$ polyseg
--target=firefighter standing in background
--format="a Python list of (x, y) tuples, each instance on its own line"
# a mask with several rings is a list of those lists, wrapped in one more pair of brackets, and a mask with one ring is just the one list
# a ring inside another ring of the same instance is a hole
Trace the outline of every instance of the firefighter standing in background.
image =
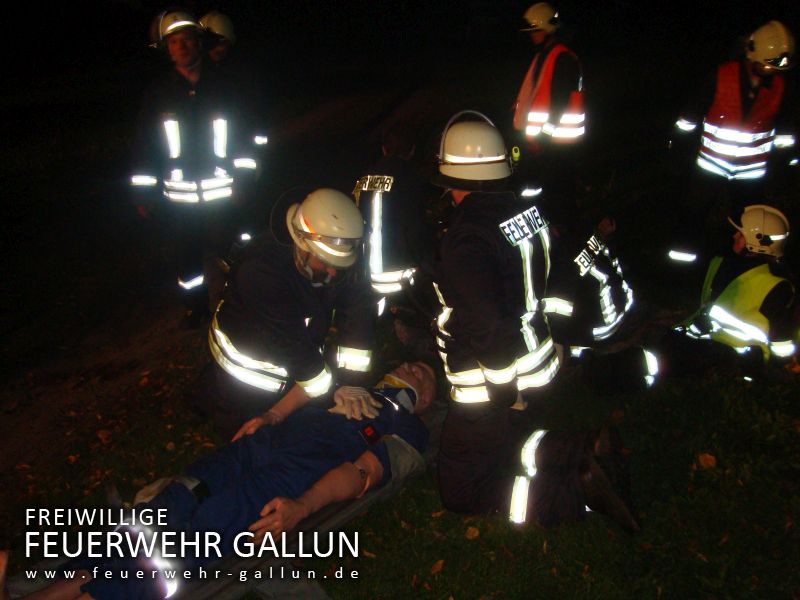
[[(549, 234), (545, 222), (535, 206), (521, 202), (509, 188), (510, 164), (503, 139), (488, 117), (467, 110), (451, 118), (443, 132), (439, 155), (439, 171), (432, 183), (448, 190), (455, 207), (442, 241), (435, 288), (441, 304), (437, 342), (451, 388), (451, 405), (443, 427), (439, 460), (439, 487), (445, 507), (458, 512), (484, 512), (508, 509), (513, 479), (506, 470), (515, 463), (511, 408), (520, 393), (543, 387), (551, 381), (559, 369), (559, 360), (540, 302), (544, 296), (549, 265)], [(459, 120), (468, 114), (481, 120)]]
[(166, 49), (173, 68), (154, 81), (145, 93), (134, 149), (134, 169), (131, 179), (139, 212), (144, 216), (152, 209), (160, 208), (168, 216), (177, 250), (177, 281), (183, 294), (186, 311), (182, 325), (189, 327), (199, 326), (217, 303), (225, 281), (218, 259), (226, 253), (237, 233), (237, 207), (233, 204), (237, 177), (257, 167), (248, 144), (242, 144), (244, 128), (232, 88), (203, 62), (201, 25), (185, 11), (168, 11), (157, 16), (150, 31), (155, 44)]
[(567, 222), (576, 215), (574, 175), (578, 160), (577, 152), (585, 134), (584, 98), (581, 65), (575, 53), (557, 39), (556, 33), (559, 27), (559, 15), (549, 3), (540, 2), (529, 7), (523, 16), (527, 25), (521, 30), (529, 33), (536, 52), (522, 82), (514, 107), (513, 128), (524, 135), (524, 148), (520, 168), (523, 178), (532, 177), (543, 186), (547, 194), (547, 214), (553, 223)]
[[(791, 33), (781, 22), (771, 21), (753, 32), (746, 44), (745, 57), (721, 64), (676, 122), (677, 141), (696, 141), (696, 134), (700, 133), (699, 150), (696, 157), (697, 170), (693, 175), (685, 202), (688, 215), (677, 227), (689, 233), (676, 236), (669, 253), (671, 260), (690, 262), (695, 261), (698, 250), (703, 250), (701, 241), (709, 231), (702, 230), (707, 221), (720, 222), (726, 212), (735, 217), (755, 198), (764, 198), (766, 177), (774, 160), (790, 160), (784, 149), (792, 149), (795, 145), (793, 113), (794, 105), (787, 82), (781, 72), (792, 67), (795, 41)], [(718, 243), (715, 235), (712, 244)]]
[[(364, 383), (370, 369), (374, 311), (368, 281), (360, 279), (361, 271), (353, 266), (358, 262), (364, 227), (363, 221), (352, 199), (335, 190), (323, 188), (310, 193), (300, 204), (293, 204), (286, 213), (286, 226), (293, 242), (291, 246), (281, 243), (276, 236), (259, 238), (247, 246), (241, 259), (234, 264), (223, 299), (212, 320), (209, 335), (210, 349), (216, 361), (219, 398), (214, 417), (215, 425), (222, 435), (229, 438), (247, 420), (268, 411), (267, 416), (275, 424), (305, 402), (325, 403), (334, 395), (335, 383)], [(356, 412), (370, 412), (368, 395), (355, 386), (336, 389), (335, 401), (362, 402)], [(323, 350), (335, 313), (338, 346), (333, 359), (327, 357)]]

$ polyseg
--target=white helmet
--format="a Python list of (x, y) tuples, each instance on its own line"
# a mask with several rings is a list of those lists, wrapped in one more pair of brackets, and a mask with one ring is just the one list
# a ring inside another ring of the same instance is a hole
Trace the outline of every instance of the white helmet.
[[(466, 110), (458, 113), (449, 120), (442, 134), (438, 158), (439, 163), (438, 174), (433, 177), (432, 183), (442, 187), (472, 190), (495, 188), (506, 180), (511, 174), (510, 162), (503, 138), (491, 120), (479, 111)], [(476, 115), (483, 120), (458, 121), (463, 115)]]
[(321, 188), (312, 192), (299, 204), (291, 204), (286, 215), (286, 225), (297, 248), (310, 252), (325, 263), (336, 268), (346, 268), (352, 266), (356, 261), (361, 240), (364, 233), (364, 223), (361, 215), (352, 199), (341, 192), (327, 188)]
[(216, 10), (212, 10), (203, 16), (198, 23), (208, 32), (226, 40), (233, 46), (236, 42), (236, 38), (232, 21), (228, 16)]
[(773, 20), (755, 30), (751, 35), (747, 44), (747, 59), (760, 64), (767, 70), (786, 70), (792, 67), (795, 48), (795, 42), (792, 34), (781, 22)]
[(544, 2), (539, 2), (529, 7), (524, 13), (523, 18), (529, 25), (520, 31), (543, 31), (549, 34), (555, 33), (559, 26), (559, 19), (557, 11), (548, 3)]
[(768, 205), (752, 205), (745, 208), (741, 217), (741, 227), (729, 218), (729, 222), (739, 231), (743, 234), (747, 250), (756, 254), (765, 254), (779, 258), (783, 256), (783, 247), (789, 234), (789, 222), (782, 212)]
[(197, 30), (201, 30), (201, 26), (190, 13), (182, 10), (174, 10), (172, 11), (165, 11), (158, 14), (151, 23), (149, 33), (151, 47), (159, 47), (165, 40), (167, 36), (180, 30), (189, 27), (193, 28)]

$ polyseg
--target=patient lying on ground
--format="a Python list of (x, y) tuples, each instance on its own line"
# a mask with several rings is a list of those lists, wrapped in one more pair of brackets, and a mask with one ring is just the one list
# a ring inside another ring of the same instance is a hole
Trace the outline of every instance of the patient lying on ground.
[[(422, 454), (427, 444), (428, 431), (416, 415), (428, 408), (435, 397), (436, 385), (433, 370), (423, 363), (405, 363), (385, 376), (369, 393), (379, 406), (376, 417), (348, 421), (340, 407), (328, 410), (307, 404), (276, 426), (250, 427), (239, 439), (194, 463), (181, 476), (170, 479), (155, 497), (135, 508), (165, 509), (167, 525), (161, 529), (183, 533), (187, 539), (196, 533), (217, 532), (219, 536), (218, 548), (224, 557), (242, 546), (243, 533), (258, 546), (267, 534), (279, 542), (280, 534), (291, 530), (306, 517), (330, 503), (359, 497), (370, 489), (380, 487), (391, 478), (391, 466), (383, 436), (396, 435)], [(138, 579), (129, 575), (138, 571), (164, 569), (167, 562), (179, 572), (196, 569), (218, 557), (194, 556), (191, 551), (185, 558), (165, 560), (155, 556), (74, 559), (70, 566), (78, 571), (75, 578), (58, 582), (32, 595), (29, 599), (72, 599), (164, 598), (175, 592), (178, 583), (160, 577)], [(132, 526), (120, 529), (125, 536), (151, 536), (155, 528)], [(117, 573), (114, 578), (91, 577), (99, 570)], [(1, 555), (0, 566), (4, 566), (5, 555)]]

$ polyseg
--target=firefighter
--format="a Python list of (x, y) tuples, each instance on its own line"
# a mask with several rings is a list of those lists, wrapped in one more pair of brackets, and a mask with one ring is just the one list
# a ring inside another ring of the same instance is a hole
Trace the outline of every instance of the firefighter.
[[(374, 314), (368, 283), (354, 266), (358, 260), (365, 225), (352, 199), (333, 189), (321, 188), (310, 193), (302, 202), (291, 205), (286, 214), (284, 233), (291, 236), (292, 243), (287, 246), (275, 235), (256, 239), (246, 247), (242, 256), (233, 266), (223, 298), (213, 318), (209, 332), (210, 350), (216, 362), (219, 397), (214, 412), (215, 425), (222, 435), (229, 438), (246, 421), (269, 410), (269, 417), (277, 423), (305, 402), (327, 403), (334, 394), (335, 384), (365, 382), (370, 369)], [(365, 401), (366, 396), (356, 385), (336, 390), (336, 400)], [(338, 344), (331, 357), (323, 351), (335, 313)], [(283, 404), (274, 404), (286, 392)], [(363, 410), (369, 412), (368, 399)]]
[(440, 145), (438, 174), (431, 181), (449, 192), (454, 208), (440, 247), (440, 260), (436, 270), (435, 290), (441, 304), (437, 342), (451, 388), (451, 405), (443, 427), (439, 460), (439, 487), (445, 507), (460, 512), (484, 512), (508, 508), (512, 482), (506, 470), (514, 461), (510, 411), (520, 394), (546, 386), (558, 372), (559, 360), (540, 301), (544, 297), (548, 265), (549, 232), (545, 220), (535, 206), (521, 202), (509, 191), (511, 168), (504, 141), (492, 122), (482, 114), (464, 110), (450, 119), (443, 132)]
[(661, 345), (666, 349), (662, 362), (675, 373), (697, 368), (706, 362), (697, 358), (708, 352), (736, 358), (734, 362), (745, 363), (743, 368), (754, 370), (750, 375), (759, 373), (763, 365), (769, 363), (785, 364), (796, 355), (797, 323), (793, 313), (795, 300), (793, 278), (781, 259), (789, 233), (789, 223), (783, 213), (769, 205), (751, 205), (744, 208), (740, 220), (728, 219), (734, 230), (731, 254), (712, 258), (709, 264), (702, 290), (700, 308), (676, 330), (676, 335), (669, 336)]
[(183, 295), (186, 311), (182, 324), (189, 327), (198, 327), (218, 301), (225, 279), (217, 264), (237, 235), (237, 207), (233, 204), (238, 180), (257, 166), (251, 150), (243, 140), (245, 128), (238, 110), (234, 89), (203, 63), (201, 25), (187, 12), (175, 9), (158, 15), (151, 29), (156, 45), (165, 50), (173, 67), (156, 79), (146, 91), (140, 115), (134, 150), (134, 168), (131, 181), (138, 210), (145, 217), (154, 209), (166, 213), (173, 229), (172, 236), (177, 246), (178, 284)]
[[(789, 160), (785, 154), (796, 145), (789, 85), (782, 73), (793, 66), (795, 41), (791, 33), (781, 22), (771, 21), (752, 32), (747, 41), (744, 54), (740, 59), (721, 64), (677, 120), (675, 141), (680, 144), (694, 143), (700, 133), (695, 170), (686, 195), (686, 218), (678, 225), (687, 235), (677, 235), (669, 251), (669, 259), (692, 263), (697, 257), (698, 251), (709, 250), (698, 241), (708, 236), (707, 222), (719, 223), (726, 212), (735, 218), (752, 199), (765, 197), (765, 181), (776, 160)], [(711, 241), (713, 252), (719, 251), (717, 235)], [(693, 222), (698, 225), (687, 229)]]
[[(581, 65), (575, 53), (558, 39), (557, 34), (560, 24), (559, 15), (549, 3), (541, 2), (529, 7), (523, 15), (525, 26), (521, 31), (529, 33), (535, 52), (534, 57), (523, 79), (514, 105), (513, 126), (524, 138), (522, 158), (520, 165), (521, 176), (526, 179), (533, 177), (547, 192), (547, 213), (552, 222), (563, 223), (575, 216), (575, 167), (578, 160), (578, 149), (585, 135), (585, 120), (583, 82)], [(538, 187), (526, 186), (528, 194)]]
[(207, 33), (210, 40), (209, 47), (207, 51), (208, 58), (214, 63), (218, 64), (223, 62), (230, 52), (232, 48), (236, 43), (236, 38), (233, 23), (228, 16), (216, 10), (212, 10), (201, 17), (199, 23)]

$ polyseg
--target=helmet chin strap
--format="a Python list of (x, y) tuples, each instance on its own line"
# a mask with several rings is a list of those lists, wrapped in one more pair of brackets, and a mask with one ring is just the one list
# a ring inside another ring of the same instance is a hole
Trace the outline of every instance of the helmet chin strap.
[(312, 286), (316, 288), (325, 286), (332, 281), (332, 276), (327, 272), (321, 273), (313, 270), (308, 264), (311, 253), (302, 249), (295, 245), (294, 248), (294, 259), (295, 265), (300, 273), (310, 281)]

